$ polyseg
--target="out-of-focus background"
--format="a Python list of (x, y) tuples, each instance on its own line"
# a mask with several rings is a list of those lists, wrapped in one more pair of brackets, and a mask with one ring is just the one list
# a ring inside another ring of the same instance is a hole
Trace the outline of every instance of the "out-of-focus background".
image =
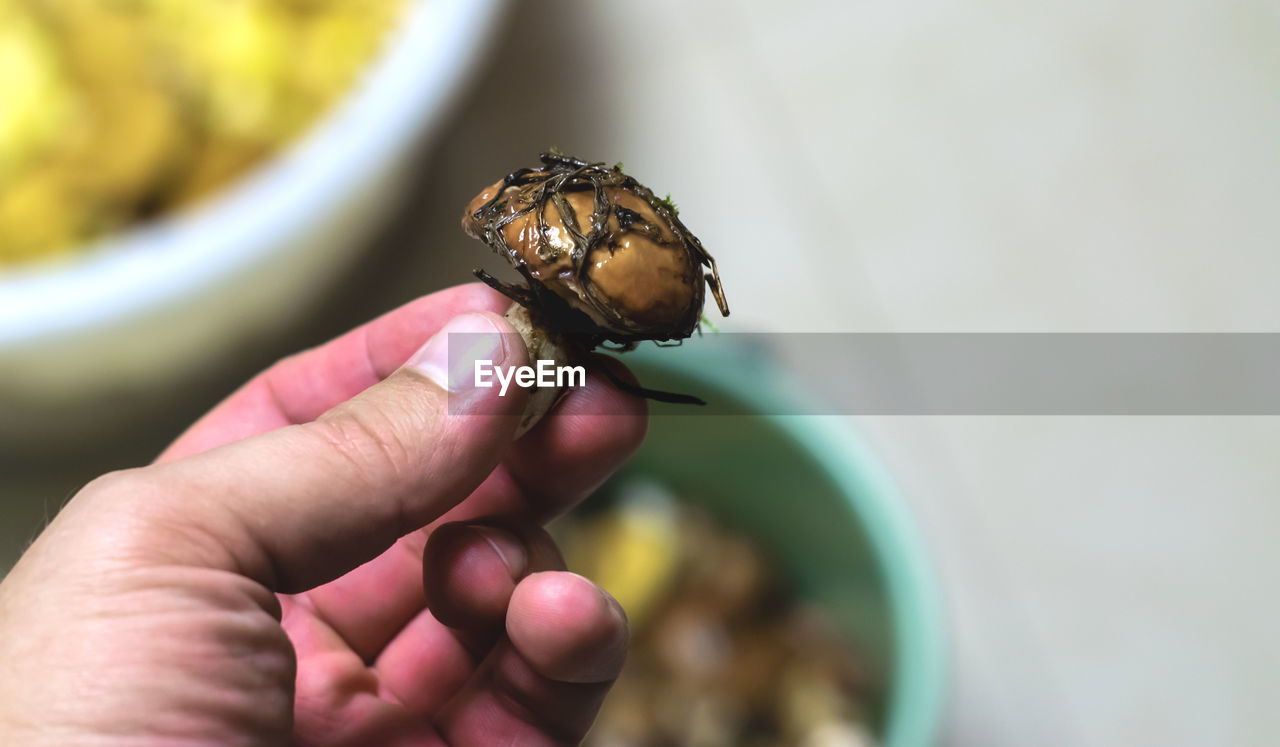
[[(134, 406), (61, 413), (53, 435), (40, 441), (7, 433), (0, 469), (0, 568), (12, 563), (45, 514), (97, 472), (147, 461), (182, 427), (246, 376), (285, 353), (322, 340), (426, 291), (469, 280), (473, 266), (499, 266), (457, 228), (460, 209), (478, 189), (552, 145), (586, 158), (618, 162), (660, 194), (670, 191), (688, 225), (718, 259), (733, 315), (719, 326), (729, 331), (1280, 331), (1280, 139), (1280, 12), (1270, 3), (1239, 0), (992, 2), (596, 3), (542, 0), (511, 3), (456, 107), (414, 155), (410, 187), (382, 196), (390, 215), (322, 297), (286, 325), (240, 339), (214, 364), (153, 386)], [(941, 742), (960, 745), (1271, 744), (1280, 739), (1274, 695), (1280, 688), (1279, 618), (1280, 424), (1275, 417), (884, 417), (845, 417), (877, 451), (899, 486), (941, 582), (952, 659)], [(819, 394), (835, 371), (793, 370)], [(36, 420), (19, 402), (8, 401), (8, 418)]]

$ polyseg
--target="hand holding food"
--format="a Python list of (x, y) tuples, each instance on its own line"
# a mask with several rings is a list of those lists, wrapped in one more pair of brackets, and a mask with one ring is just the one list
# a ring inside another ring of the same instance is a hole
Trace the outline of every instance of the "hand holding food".
[(105, 475), (74, 496), (0, 585), (0, 743), (29, 745), (130, 744), (548, 744), (581, 739), (621, 665), (627, 642), (626, 620), (617, 603), (584, 578), (570, 573), (540, 523), (576, 504), (638, 446), (645, 427), (641, 403), (592, 376), (582, 397), (611, 399), (619, 415), (569, 427), (551, 420), (515, 449), (512, 444), (523, 400), (480, 389), (465, 398), (481, 414), (453, 418), (439, 377), (449, 333), (465, 331), (485, 337), (489, 355), (511, 365), (525, 362), (525, 351), (502, 341), (504, 297), (477, 283), (418, 300), (321, 347), (287, 358), (246, 384), (193, 426), (152, 465)]

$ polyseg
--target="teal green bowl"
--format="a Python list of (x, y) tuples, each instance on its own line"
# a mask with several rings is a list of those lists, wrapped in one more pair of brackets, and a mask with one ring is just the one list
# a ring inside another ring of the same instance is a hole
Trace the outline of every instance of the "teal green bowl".
[(942, 708), (946, 671), (945, 627), (937, 586), (928, 558), (892, 479), (843, 419), (818, 415), (778, 414), (805, 411), (807, 400), (761, 351), (746, 349), (726, 354), (726, 346), (717, 345), (713, 354), (700, 353), (696, 340), (680, 348), (640, 351), (625, 358), (646, 387), (700, 394), (727, 415), (690, 414), (689, 406), (654, 404), (648, 438), (626, 473), (657, 478), (686, 500), (704, 506), (727, 523), (763, 544), (779, 562), (798, 594), (828, 610), (880, 683), (880, 696), (873, 705), (873, 725), (883, 745), (909, 747), (935, 743)]

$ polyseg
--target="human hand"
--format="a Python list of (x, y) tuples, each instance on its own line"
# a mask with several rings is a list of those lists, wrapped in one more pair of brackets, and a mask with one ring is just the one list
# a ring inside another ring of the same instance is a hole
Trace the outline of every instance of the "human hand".
[(186, 432), (151, 466), (108, 474), (78, 492), (0, 584), (0, 742), (7, 744), (383, 744), (412, 745), (574, 744), (583, 737), (625, 656), (626, 622), (618, 603), (585, 579), (569, 573), (541, 523), (587, 496), (641, 442), (646, 404), (594, 376), (513, 446), (525, 392), (476, 389), (448, 394), (442, 387), (444, 331), (494, 332), (494, 361), (521, 366), (526, 352), (498, 315), (509, 302), (481, 285), (449, 289), (414, 302), (325, 345), (283, 360), (245, 385)]

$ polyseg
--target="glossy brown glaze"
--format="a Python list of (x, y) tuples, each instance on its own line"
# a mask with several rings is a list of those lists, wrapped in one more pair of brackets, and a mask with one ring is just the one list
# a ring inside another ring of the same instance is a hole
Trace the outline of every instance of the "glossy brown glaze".
[(548, 291), (597, 329), (596, 337), (627, 343), (642, 339), (679, 339), (689, 336), (700, 318), (704, 295), (702, 266), (712, 267), (706, 278), (723, 313), (727, 314), (713, 261), (675, 215), (675, 210), (622, 171), (559, 156), (543, 155), (544, 169), (523, 169), (485, 188), (469, 202), (463, 217), (463, 229), (509, 259), (530, 283), (529, 289), (506, 285), (481, 274), (482, 278), (525, 306), (544, 306)]

